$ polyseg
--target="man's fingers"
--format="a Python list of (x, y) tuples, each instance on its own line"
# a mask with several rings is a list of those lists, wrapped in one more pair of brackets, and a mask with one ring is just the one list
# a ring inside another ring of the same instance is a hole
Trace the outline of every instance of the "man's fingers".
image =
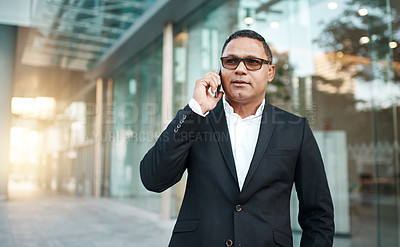
[(202, 79), (200, 80), (202, 85), (204, 86), (207, 91), (210, 86), (210, 84), (206, 79)]
[(196, 80), (195, 88), (193, 93), (193, 97), (201, 106), (204, 113), (210, 110), (214, 109), (217, 103), (222, 97), (223, 93), (221, 92), (218, 93), (217, 90), (218, 87), (221, 83), (220, 76), (216, 73), (210, 70), (203, 78)]
[(221, 83), (220, 81), (220, 77), (216, 73), (209, 71), (201, 80), (202, 85), (208, 90), (210, 87), (212, 93), (215, 93), (217, 88)]
[(211, 81), (212, 80), (210, 84), (211, 84), (212, 92), (215, 93), (216, 93), (216, 89), (217, 91), (218, 85), (219, 87), (221, 83), (220, 76), (218, 74), (213, 72), (212, 75)]

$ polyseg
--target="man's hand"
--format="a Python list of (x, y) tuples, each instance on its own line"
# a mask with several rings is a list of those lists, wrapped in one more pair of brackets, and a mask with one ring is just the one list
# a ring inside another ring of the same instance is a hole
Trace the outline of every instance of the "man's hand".
[(218, 101), (222, 98), (223, 94), (223, 92), (219, 92), (217, 96), (218, 97), (216, 97), (209, 92), (210, 87), (213, 94), (215, 94), (218, 86), (221, 85), (221, 79), (219, 75), (215, 72), (209, 71), (204, 77), (198, 80), (196, 80), (196, 82), (193, 95), (193, 99), (197, 101), (201, 107), (202, 111), (203, 114), (215, 108), (216, 105)]

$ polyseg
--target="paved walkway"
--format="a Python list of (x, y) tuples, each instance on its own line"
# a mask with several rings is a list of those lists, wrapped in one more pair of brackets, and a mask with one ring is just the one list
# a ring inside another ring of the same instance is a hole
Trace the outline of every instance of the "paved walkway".
[[(10, 194), (10, 201), (0, 201), (0, 247), (167, 247), (175, 220), (161, 221), (157, 215), (138, 208), (128, 202), (123, 202), (107, 198), (100, 198), (82, 197), (44, 193), (39, 190), (26, 190), (26, 188), (17, 189)], [(363, 234), (356, 232), (351, 238), (336, 237), (334, 243), (334, 247), (365, 247), (376, 246), (376, 241), (369, 238), (362, 238)], [(373, 223), (364, 221), (359, 231), (374, 234), (373, 228), (368, 231), (367, 227), (375, 227)], [(294, 233), (294, 246), (299, 246), (300, 234)], [(387, 244), (381, 246), (395, 246), (398, 244)]]
[(9, 201), (0, 202), (0, 247), (128, 247), (144, 247), (167, 246), (173, 226), (174, 221), (159, 221), (158, 216), (142, 210), (126, 203), (104, 198), (97, 199), (84, 197), (52, 195), (44, 194), (36, 191), (34, 195), (30, 194), (11, 197)]

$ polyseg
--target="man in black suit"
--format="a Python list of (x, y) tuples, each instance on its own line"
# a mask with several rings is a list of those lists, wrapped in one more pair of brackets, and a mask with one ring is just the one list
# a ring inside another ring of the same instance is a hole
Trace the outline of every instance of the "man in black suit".
[[(142, 160), (140, 167), (141, 179), (146, 188), (155, 192), (162, 192), (179, 181), (186, 169), (188, 173), (186, 191), (170, 242), (171, 247), (200, 247), (235, 246), (248, 247), (293, 246), (292, 234), (290, 222), (290, 196), (294, 183), (299, 201), (299, 223), (303, 230), (301, 246), (332, 246), (334, 230), (333, 207), (321, 156), (317, 145), (306, 119), (288, 113), (265, 102), (266, 85), (274, 78), (275, 68), (271, 63), (272, 57), (270, 49), (262, 36), (252, 30), (242, 30), (234, 33), (225, 42), (222, 51), (220, 76), (214, 72), (209, 72), (202, 78), (196, 81), (193, 98), (186, 107), (178, 112), (176, 116)], [(216, 90), (221, 83), (225, 93)]]

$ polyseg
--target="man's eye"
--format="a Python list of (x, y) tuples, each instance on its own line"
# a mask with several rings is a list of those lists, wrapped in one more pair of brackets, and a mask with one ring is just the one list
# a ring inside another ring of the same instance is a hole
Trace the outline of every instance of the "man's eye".
[(227, 59), (226, 62), (228, 64), (236, 64), (237, 63), (237, 59)]
[(256, 59), (247, 59), (247, 63), (250, 64), (255, 65), (260, 64), (260, 60)]

